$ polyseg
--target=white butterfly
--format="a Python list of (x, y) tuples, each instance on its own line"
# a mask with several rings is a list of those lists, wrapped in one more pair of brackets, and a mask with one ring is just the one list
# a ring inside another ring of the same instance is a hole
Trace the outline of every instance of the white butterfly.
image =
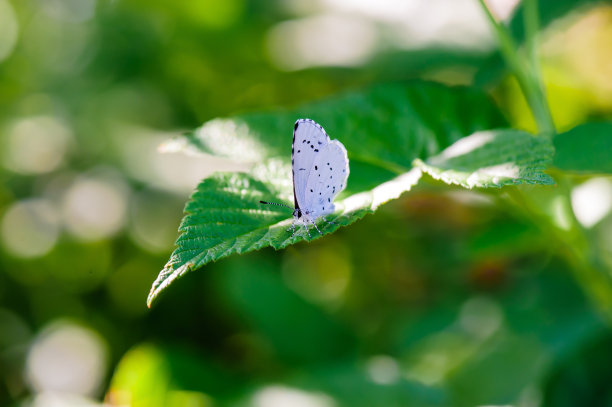
[[(333, 201), (336, 195), (342, 191), (346, 186), (349, 170), (347, 152), (342, 143), (337, 140), (331, 140), (323, 128), (313, 120), (307, 119), (300, 119), (295, 122), (293, 135), (292, 156), (293, 189), (294, 195), (294, 213), (293, 234), (295, 234), (295, 223), (301, 222), (309, 235), (308, 224), (312, 224), (321, 233), (316, 224), (316, 220), (320, 217), (333, 213), (335, 209)], [(287, 206), (282, 204), (260, 201), (261, 203)]]

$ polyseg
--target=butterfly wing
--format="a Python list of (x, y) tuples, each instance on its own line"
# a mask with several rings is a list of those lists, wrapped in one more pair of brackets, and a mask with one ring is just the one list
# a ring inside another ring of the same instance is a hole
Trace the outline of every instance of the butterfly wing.
[(329, 137), (321, 126), (312, 120), (308, 119), (300, 119), (295, 122), (294, 129), (292, 151), (292, 165), (295, 207), (302, 209), (306, 207), (306, 185), (316, 157), (322, 152), (324, 147), (328, 145), (330, 141)]
[(305, 209), (309, 211), (314, 218), (332, 213), (335, 208), (333, 203), (335, 196), (345, 188), (349, 172), (348, 159), (346, 150), (342, 143), (337, 140), (331, 141), (315, 156), (306, 185), (306, 196)]

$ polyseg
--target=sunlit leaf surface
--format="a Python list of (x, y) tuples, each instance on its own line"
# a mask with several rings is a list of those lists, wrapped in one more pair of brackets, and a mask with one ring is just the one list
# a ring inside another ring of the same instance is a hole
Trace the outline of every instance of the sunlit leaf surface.
[(174, 141), (178, 147), (230, 158), (237, 161), (257, 162), (274, 156), (288, 161), (290, 156), (293, 124), (298, 118), (310, 118), (321, 124), (332, 139), (337, 138), (345, 145), (351, 162), (362, 161), (400, 172), (411, 167), (412, 160), (417, 157), (425, 158), (440, 151), (460, 138), (479, 130), (504, 126), (505, 122), (491, 100), (483, 93), (466, 87), (447, 87), (439, 84), (426, 82), (413, 82), (405, 84), (389, 84), (374, 86), (360, 92), (352, 92), (330, 99), (309, 104), (293, 110), (251, 114), (229, 118), (211, 120), (196, 130)]
[(432, 157), (425, 161), (416, 160), (415, 164), (433, 177), (449, 184), (456, 184), (467, 188), (480, 187), (498, 187), (515, 184), (542, 184), (547, 185), (554, 184), (554, 180), (548, 175), (542, 172), (552, 160), (553, 149), (550, 139), (544, 136), (538, 137), (533, 136), (528, 133), (516, 130), (493, 130), (475, 133), (460, 140), (437, 155)]
[(179, 229), (182, 234), (177, 241), (177, 248), (155, 282), (148, 298), (149, 305), (161, 291), (177, 278), (189, 271), (199, 268), (207, 263), (235, 253), (244, 253), (270, 246), (277, 250), (302, 240), (312, 240), (333, 232), (341, 226), (347, 226), (369, 213), (373, 213), (379, 205), (396, 198), (416, 184), (422, 173), (417, 168), (382, 184), (369, 191), (358, 193), (336, 203), (337, 212), (317, 221), (318, 231), (311, 227), (309, 232), (300, 224), (293, 225), (292, 211), (287, 208), (269, 205), (262, 205), (259, 201), (273, 196), (271, 190), (264, 182), (244, 173), (221, 173), (203, 181), (192, 196), (185, 209), (186, 214)]

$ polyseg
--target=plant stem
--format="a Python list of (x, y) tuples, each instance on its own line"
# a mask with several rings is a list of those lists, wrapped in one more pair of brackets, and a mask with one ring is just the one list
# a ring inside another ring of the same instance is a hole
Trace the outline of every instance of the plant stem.
[(529, 83), (529, 88), (533, 93), (532, 97), (534, 102), (531, 106), (535, 118), (538, 123), (538, 127), (540, 131), (552, 135), (555, 133), (555, 128), (546, 98), (544, 86), (541, 76), (541, 72), (537, 49), (537, 38), (539, 31), (539, 17), (537, 0), (523, 0), (525, 33), (526, 37), (527, 65), (526, 76)]
[(533, 67), (536, 72), (539, 72), (539, 62), (537, 56), (536, 38), (538, 33), (539, 25), (539, 15), (536, 1), (526, 0), (523, 1), (524, 11), (523, 15), (524, 19), (526, 47), (529, 64)]
[(546, 235), (551, 237), (552, 246), (560, 249), (555, 250), (568, 262), (575, 278), (585, 294), (612, 327), (612, 279), (604, 263), (598, 258), (596, 253), (597, 249), (582, 226), (575, 217), (569, 198), (569, 187), (565, 182), (561, 181), (558, 187), (562, 190), (560, 194), (546, 196), (552, 199), (561, 198), (565, 219), (569, 220), (568, 230), (559, 227), (549, 213), (544, 209), (541, 201), (536, 202), (531, 195), (524, 193), (519, 187), (509, 188), (506, 191), (515, 208), (519, 209), (525, 217), (540, 228)]
[(529, 57), (526, 61), (519, 56), (517, 46), (508, 29), (495, 18), (486, 4), (485, 0), (479, 1), (497, 35), (501, 53), (512, 71), (529, 105), (538, 128), (539, 132), (550, 135), (554, 134), (555, 129), (545, 96), (539, 72), (539, 65), (537, 61), (537, 53), (535, 39), (538, 29), (538, 19), (537, 4), (535, 0), (523, 0), (526, 34), (526, 44)]
[[(601, 258), (592, 238), (575, 217), (570, 202), (570, 186), (562, 173), (556, 177), (559, 188), (546, 194), (544, 201), (538, 200), (532, 195), (517, 187), (507, 189), (510, 198), (520, 210), (546, 233), (561, 249), (560, 254), (565, 257), (571, 266), (578, 284), (612, 326), (612, 277)], [(546, 99), (540, 73), (536, 41), (539, 26), (537, 0), (523, 0), (523, 5), (527, 58), (520, 58), (517, 46), (508, 29), (497, 21), (486, 4), (485, 0), (479, 0), (497, 35), (501, 52), (517, 81), (530, 107), (540, 133), (552, 136), (556, 132)], [(560, 225), (551, 210), (545, 211), (542, 203), (558, 203), (569, 225)]]

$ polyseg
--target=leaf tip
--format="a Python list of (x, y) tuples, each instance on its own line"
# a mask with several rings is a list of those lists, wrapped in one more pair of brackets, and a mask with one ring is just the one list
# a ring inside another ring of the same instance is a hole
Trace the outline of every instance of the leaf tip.
[(155, 289), (153, 287), (147, 297), (146, 304), (148, 309), (151, 309), (151, 306), (153, 302), (157, 296), (157, 293), (155, 293)]

